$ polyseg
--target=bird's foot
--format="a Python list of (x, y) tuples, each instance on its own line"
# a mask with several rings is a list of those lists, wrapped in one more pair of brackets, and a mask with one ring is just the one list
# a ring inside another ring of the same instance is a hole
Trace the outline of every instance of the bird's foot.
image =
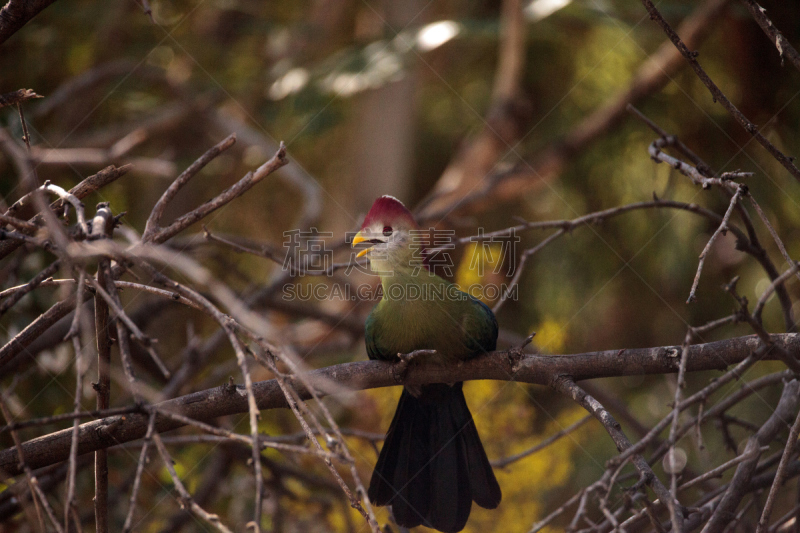
[(434, 350), (426, 349), (422, 349), (404, 354), (398, 353), (397, 355), (399, 360), (392, 366), (391, 370), (392, 376), (396, 383), (401, 384), (404, 382), (410, 365), (413, 360), (421, 356), (429, 356), (438, 353)]

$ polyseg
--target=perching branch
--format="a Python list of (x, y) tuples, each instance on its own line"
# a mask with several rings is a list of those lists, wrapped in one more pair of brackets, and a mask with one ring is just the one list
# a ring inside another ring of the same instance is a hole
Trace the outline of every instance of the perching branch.
[[(518, 358), (509, 358), (508, 352), (495, 352), (466, 362), (456, 367), (410, 365), (403, 384), (412, 385), (481, 379), (510, 380), (549, 386), (557, 376), (571, 376), (575, 381), (605, 377), (672, 373), (677, 372), (680, 346), (665, 346), (643, 349), (613, 350), (561, 356), (525, 354)], [(306, 377), (314, 386), (319, 397), (347, 389), (358, 390), (397, 385), (392, 364), (378, 361), (363, 361), (338, 365), (309, 372)], [(234, 388), (223, 386), (194, 393), (157, 404), (158, 410), (168, 410), (201, 421), (248, 411), (247, 393), (240, 384)], [(79, 454), (87, 453), (144, 437), (147, 425), (147, 415), (135, 414), (114, 416), (80, 425)], [(759, 340), (755, 335), (689, 346), (686, 372), (722, 369), (745, 360), (759, 347)], [(38, 468), (67, 459), (71, 438), (71, 428), (28, 441), (22, 447), (31, 468)], [(289, 407), (276, 379), (253, 383), (253, 393), (259, 410)], [(800, 334), (781, 334), (770, 336), (775, 345), (793, 354), (800, 354)], [(0, 451), (0, 468), (12, 475), (19, 474), (12, 450)], [(304, 400), (311, 397), (298, 377), (293, 376), (286, 379)], [(157, 417), (156, 431), (163, 432), (182, 426), (173, 420)], [(769, 350), (764, 359), (777, 359)]]

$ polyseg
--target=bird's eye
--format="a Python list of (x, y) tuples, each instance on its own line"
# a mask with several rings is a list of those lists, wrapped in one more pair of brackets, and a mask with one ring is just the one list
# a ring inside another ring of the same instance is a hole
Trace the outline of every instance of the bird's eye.
[(392, 231), (392, 227), (388, 226), (384, 226), (383, 231), (383, 235), (389, 237), (387, 236), (391, 236), (393, 229)]

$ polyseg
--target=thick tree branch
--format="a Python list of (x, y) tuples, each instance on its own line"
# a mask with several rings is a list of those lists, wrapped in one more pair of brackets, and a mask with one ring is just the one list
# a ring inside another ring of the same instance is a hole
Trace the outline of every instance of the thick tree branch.
[[(642, 349), (615, 350), (569, 355), (510, 354), (501, 350), (456, 366), (413, 365), (406, 374), (404, 384), (419, 384), (488, 379), (549, 385), (558, 377), (569, 376), (576, 381), (604, 377), (670, 373), (677, 372), (681, 346), (666, 346)], [(392, 364), (378, 361), (363, 361), (332, 366), (307, 373), (303, 378), (293, 377), (285, 379), (304, 400), (312, 397), (301, 382), (310, 381), (316, 387), (319, 397), (346, 389), (359, 390), (397, 385)], [(221, 386), (163, 402), (157, 405), (159, 410), (167, 410), (201, 421), (248, 411), (247, 395), (243, 386)], [(105, 418), (80, 425), (79, 454), (87, 453), (144, 437), (149, 417), (140, 413)], [(759, 345), (758, 336), (746, 336), (689, 347), (686, 371), (718, 370), (746, 359)], [(70, 428), (31, 440), (22, 445), (26, 460), (33, 469), (66, 460), (69, 453), (72, 432)], [(253, 383), (253, 392), (259, 409), (287, 408), (286, 399), (276, 380)], [(800, 354), (800, 334), (779, 334), (771, 337), (775, 345), (793, 354)], [(11, 475), (21, 474), (13, 450), (2, 450), (0, 454), (0, 469)], [(155, 430), (162, 432), (181, 427), (181, 423), (159, 415)], [(765, 359), (777, 359), (773, 352), (767, 352)]]

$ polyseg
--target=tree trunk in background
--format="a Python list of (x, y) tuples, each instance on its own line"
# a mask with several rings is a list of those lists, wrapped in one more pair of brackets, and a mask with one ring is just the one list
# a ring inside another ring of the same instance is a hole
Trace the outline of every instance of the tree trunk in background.
[[(407, 70), (403, 79), (363, 93), (356, 96), (351, 149), (352, 156), (350, 172), (358, 186), (351, 189), (350, 206), (354, 215), (366, 212), (376, 197), (386, 194), (392, 195), (404, 202), (408, 201), (411, 192), (411, 177), (413, 158), (413, 134), (417, 76), (413, 67)], [(390, 36), (408, 26), (417, 27), (426, 21), (425, 13), (420, 13), (426, 6), (419, 0), (396, 2), (386, 0), (381, 3), (381, 13)]]

